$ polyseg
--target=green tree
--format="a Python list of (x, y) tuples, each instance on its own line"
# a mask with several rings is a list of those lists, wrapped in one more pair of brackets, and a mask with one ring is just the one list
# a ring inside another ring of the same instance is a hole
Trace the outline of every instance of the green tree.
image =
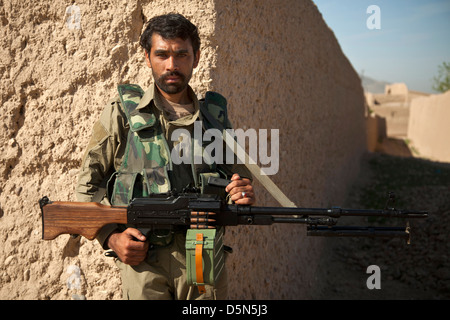
[(450, 62), (443, 62), (442, 65), (438, 65), (438, 74), (437, 76), (433, 78), (433, 87), (432, 85), (433, 90), (437, 91), (438, 92), (442, 92), (442, 93), (447, 91), (450, 90)]

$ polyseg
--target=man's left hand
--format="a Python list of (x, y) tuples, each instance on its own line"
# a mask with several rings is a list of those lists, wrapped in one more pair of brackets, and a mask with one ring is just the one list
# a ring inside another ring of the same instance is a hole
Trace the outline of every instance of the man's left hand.
[(228, 184), (225, 190), (230, 196), (234, 203), (241, 205), (253, 205), (255, 202), (255, 194), (250, 180), (246, 178), (241, 179), (239, 175), (235, 173), (231, 178), (232, 182)]

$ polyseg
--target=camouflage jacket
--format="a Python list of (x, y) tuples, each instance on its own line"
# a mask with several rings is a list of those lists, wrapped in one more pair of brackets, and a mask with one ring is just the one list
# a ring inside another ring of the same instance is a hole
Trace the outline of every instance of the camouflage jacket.
[[(207, 164), (198, 165), (194, 168), (189, 164), (170, 165), (171, 176), (169, 181), (161, 181), (168, 176), (164, 171), (168, 169), (167, 163), (142, 163), (137, 165), (133, 163), (124, 163), (124, 159), (130, 162), (140, 162), (139, 156), (134, 155), (130, 157), (129, 145), (126, 140), (130, 138), (130, 125), (119, 97), (115, 97), (107, 103), (99, 119), (94, 125), (92, 135), (85, 154), (79, 176), (76, 192), (78, 201), (100, 201), (109, 204), (109, 198), (103, 196), (106, 190), (106, 183), (113, 175), (129, 175), (135, 177), (136, 170), (140, 171), (143, 166), (145, 173), (141, 176), (151, 182), (146, 184), (155, 192), (163, 192), (169, 189), (181, 191), (184, 187), (197, 185), (197, 175), (202, 172), (209, 172), (213, 169)], [(153, 115), (156, 123), (151, 125), (155, 130), (143, 130), (144, 135), (149, 135), (140, 140), (154, 140), (157, 131), (164, 136), (164, 140), (170, 152), (174, 146), (170, 138), (173, 131), (178, 128), (183, 128), (192, 133), (195, 120), (202, 120), (200, 109), (200, 104), (192, 89), (188, 88), (189, 95), (193, 102), (195, 110), (193, 114), (170, 122), (166, 117), (160, 95), (156, 87), (152, 85), (138, 100), (137, 110)], [(237, 164), (231, 165), (222, 164), (214, 168), (230, 178), (233, 173), (238, 173), (242, 177), (251, 178), (250, 172), (242, 165)], [(109, 225), (102, 229), (97, 239), (104, 248), (104, 242), (107, 237), (117, 226)], [(129, 193), (128, 186), (124, 186), (124, 194)], [(127, 201), (123, 199), (114, 204), (122, 204)], [(170, 153), (163, 158), (169, 159)], [(151, 123), (144, 119), (142, 123)], [(228, 121), (226, 127), (231, 127)], [(124, 196), (130, 198), (133, 194)], [(147, 146), (156, 145), (152, 143)]]

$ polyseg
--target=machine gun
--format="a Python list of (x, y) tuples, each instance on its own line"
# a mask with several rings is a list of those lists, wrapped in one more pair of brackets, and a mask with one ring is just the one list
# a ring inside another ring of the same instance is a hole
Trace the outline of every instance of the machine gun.
[[(376, 217), (409, 219), (414, 218), (424, 218), (428, 217), (428, 212), (397, 209), (388, 205), (396, 199), (391, 192), (385, 209), (346, 209), (338, 207), (324, 208), (276, 207), (264, 207), (229, 204), (214, 195), (208, 195), (193, 193), (164, 193), (151, 195), (147, 198), (138, 198), (131, 200), (128, 206), (108, 206), (93, 202), (52, 202), (45, 196), (39, 201), (42, 213), (43, 240), (51, 240), (62, 234), (79, 234), (90, 240), (94, 239), (102, 227), (108, 224), (125, 224), (142, 230), (144, 235), (150, 229), (172, 229), (176, 226), (184, 226), (193, 229), (210, 229), (222, 226), (253, 225), (271, 225), (275, 223), (306, 224), (308, 236), (339, 236), (404, 238), (409, 240), (410, 234), (410, 226), (400, 227), (342, 226), (336, 225), (342, 217)], [(224, 179), (210, 178), (210, 185), (226, 185), (229, 181)]]
[[(72, 234), (81, 235), (92, 241), (106, 224), (121, 224), (136, 228), (146, 235), (153, 230), (168, 230), (183, 229), (187, 230), (186, 248), (188, 283), (199, 286), (200, 291), (205, 284), (214, 284), (224, 264), (223, 253), (223, 226), (252, 225), (271, 225), (275, 223), (306, 224), (308, 236), (337, 236), (403, 238), (410, 242), (410, 225), (400, 227), (340, 226), (337, 222), (344, 217), (376, 217), (409, 219), (414, 218), (426, 218), (429, 214), (425, 211), (400, 210), (388, 205), (395, 199), (391, 193), (386, 208), (380, 210), (368, 209), (345, 209), (337, 207), (327, 208), (271, 207), (247, 206), (227, 203), (216, 196), (194, 193), (165, 193), (152, 195), (146, 198), (135, 198), (126, 206), (108, 206), (93, 202), (52, 202), (45, 196), (39, 201), (42, 213), (43, 240), (51, 240), (62, 234)], [(225, 186), (230, 182), (224, 179), (210, 178), (209, 185)]]

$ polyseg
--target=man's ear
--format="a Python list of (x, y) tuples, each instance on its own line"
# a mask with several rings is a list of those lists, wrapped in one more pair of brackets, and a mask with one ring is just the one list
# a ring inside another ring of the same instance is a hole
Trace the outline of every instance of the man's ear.
[(149, 68), (152, 68), (149, 55), (146, 49), (145, 51), (144, 49), (145, 53), (145, 57), (146, 63)]
[(196, 68), (198, 65), (200, 57), (200, 50), (198, 50), (195, 55), (194, 59), (193, 68)]

